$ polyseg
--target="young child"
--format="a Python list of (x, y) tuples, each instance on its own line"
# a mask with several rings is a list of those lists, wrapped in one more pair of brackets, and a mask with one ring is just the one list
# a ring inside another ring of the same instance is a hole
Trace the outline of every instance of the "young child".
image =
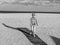
[[(34, 38), (35, 36), (36, 26), (38, 26), (37, 19), (36, 21), (35, 15), (36, 14), (32, 13), (32, 18), (30, 19), (30, 23), (31, 29), (33, 33)], [(30, 32), (30, 34), (31, 34), (31, 33)]]

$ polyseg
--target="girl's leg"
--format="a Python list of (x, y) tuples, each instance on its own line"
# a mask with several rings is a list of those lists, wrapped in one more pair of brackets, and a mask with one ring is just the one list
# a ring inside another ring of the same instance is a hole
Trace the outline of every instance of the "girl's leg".
[[(31, 34), (33, 34), (34, 38), (35, 36), (36, 27), (35, 26), (31, 26), (31, 31), (33, 31), (29, 33)], [(32, 32), (33, 32), (34, 33), (32, 33)]]
[(33, 30), (33, 35), (35, 38), (35, 26), (33, 26), (32, 32)]
[(32, 34), (33, 30), (33, 26), (31, 26), (30, 29), (32, 32), (29, 33)]
[(34, 35), (34, 26), (31, 26), (31, 31), (33, 31), (29, 33)]

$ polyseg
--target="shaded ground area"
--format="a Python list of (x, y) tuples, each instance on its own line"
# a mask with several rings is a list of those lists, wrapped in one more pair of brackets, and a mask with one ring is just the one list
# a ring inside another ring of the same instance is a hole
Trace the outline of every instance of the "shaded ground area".
[(15, 29), (22, 32), (29, 40), (33, 45), (48, 45), (36, 35), (36, 37), (34, 37), (32, 36), (34, 35), (29, 33), (33, 31), (28, 30), (30, 29), (24, 28), (16, 28), (8, 26), (3, 23), (4, 26), (8, 28)]
[(51, 37), (54, 41), (56, 44), (56, 45), (60, 45), (60, 39), (56, 37), (52, 36)]

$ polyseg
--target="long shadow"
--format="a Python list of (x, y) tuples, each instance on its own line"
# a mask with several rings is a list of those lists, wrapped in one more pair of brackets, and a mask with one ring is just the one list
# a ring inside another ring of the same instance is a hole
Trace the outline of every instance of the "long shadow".
[(60, 45), (60, 39), (56, 37), (52, 36), (50, 36), (54, 41), (56, 44), (56, 45)]
[[(7, 25), (3, 23), (1, 24), (8, 28), (14, 29), (22, 32), (33, 45), (48, 45), (35, 34), (37, 36), (35, 37), (33, 36), (33, 32), (27, 28), (22, 28), (24, 27), (19, 28), (11, 27), (12, 26), (7, 26)], [(32, 34), (29, 33), (32, 32)]]

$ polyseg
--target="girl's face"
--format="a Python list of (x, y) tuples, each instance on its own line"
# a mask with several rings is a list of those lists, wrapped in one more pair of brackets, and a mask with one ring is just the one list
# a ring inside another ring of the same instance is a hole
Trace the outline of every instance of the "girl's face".
[(35, 15), (32, 15), (32, 17), (35, 17)]

